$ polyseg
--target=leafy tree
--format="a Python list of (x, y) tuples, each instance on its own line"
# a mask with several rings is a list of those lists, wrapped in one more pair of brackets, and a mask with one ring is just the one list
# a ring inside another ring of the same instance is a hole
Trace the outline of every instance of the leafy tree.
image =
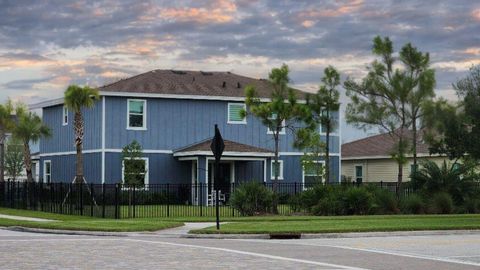
[[(412, 150), (416, 159), (416, 148), (417, 140), (416, 136), (417, 122), (422, 115), (423, 99), (429, 100), (432, 96), (431, 92), (435, 83), (434, 72), (429, 66), (429, 54), (420, 52), (409, 43), (400, 50), (398, 59), (394, 57), (393, 44), (388, 37), (382, 38), (378, 36), (373, 39), (373, 54), (380, 58), (371, 64), (367, 76), (363, 78), (361, 82), (356, 82), (350, 78), (343, 84), (352, 102), (347, 106), (347, 122), (352, 123), (358, 127), (364, 129), (376, 127), (381, 131), (388, 133), (396, 143), (391, 152), (392, 158), (398, 163), (398, 187), (401, 187), (403, 176), (403, 166), (407, 161), (407, 154)], [(409, 128), (415, 129), (414, 136), (409, 136)], [(408, 144), (411, 139), (412, 147)]]
[(29, 182), (33, 182), (32, 169), (31, 155), (30, 148), (30, 143), (36, 143), (42, 138), (51, 136), (51, 130), (47, 126), (43, 124), (41, 118), (36, 114), (32, 112), (17, 112), (18, 122), (13, 131), (13, 135), (20, 140), (23, 144), (23, 151), (25, 170), (26, 168), (27, 180)]
[(129, 144), (124, 147), (122, 151), (122, 157), (124, 169), (124, 183), (128, 185), (142, 186), (146, 183), (144, 183), (146, 172), (147, 174), (145, 161), (143, 159), (144, 156), (142, 146), (135, 140)]
[(22, 142), (16, 138), (12, 137), (7, 141), (7, 145), (5, 157), (5, 168), (8, 176), (10, 176), (14, 182), (21, 173), (24, 167), (23, 152), (22, 147)]
[(457, 104), (453, 104), (444, 99), (440, 99), (436, 101), (428, 103), (423, 109), (427, 112), (422, 120), (425, 125), (425, 139), (429, 145), (429, 150), (431, 154), (436, 154), (445, 155), (455, 163), (460, 159), (465, 158), (470, 149), (468, 137), (469, 136), (465, 114)]
[[(279, 153), (279, 143), (282, 130), (290, 129), (294, 129), (292, 120), (299, 119), (301, 115), (305, 113), (305, 107), (301, 104), (297, 103), (297, 97), (293, 89), (288, 86), (289, 81), (290, 82), (288, 66), (284, 64), (279, 68), (273, 68), (269, 75), (269, 81), (272, 87), (271, 98), (269, 102), (263, 102), (259, 99), (253, 86), (247, 86), (245, 90), (246, 96), (246, 105), (248, 106), (249, 112), (261, 120), (264, 125), (268, 127), (272, 134), (274, 141), (274, 169), (279, 170), (279, 165), (278, 161)], [(278, 184), (278, 172), (274, 174), (273, 188), (273, 192), (276, 193)], [(274, 204), (274, 209), (276, 212), (277, 201), (275, 195)], [(242, 111), (242, 115), (245, 117), (248, 111)]]
[(14, 122), (12, 116), (14, 110), (12, 102), (9, 100), (4, 104), (0, 104), (0, 182), (4, 182), (5, 158), (5, 146), (6, 136), (9, 131), (14, 127)]
[(461, 102), (464, 112), (464, 122), (463, 124), (468, 135), (462, 139), (467, 143), (467, 153), (472, 157), (476, 159), (480, 159), (480, 144), (478, 143), (480, 140), (480, 64), (471, 68), (469, 74), (465, 77), (457, 81), (453, 86), (459, 97), (463, 99)]
[(67, 89), (64, 94), (65, 105), (66, 105), (68, 109), (74, 113), (74, 124), (73, 126), (75, 134), (76, 158), (76, 173), (75, 182), (80, 183), (86, 179), (84, 179), (83, 164), (83, 152), (82, 154), (83, 146), (84, 131), (85, 125), (82, 110), (85, 108), (92, 108), (97, 100), (99, 99), (99, 94), (97, 89), (94, 89), (87, 86), (83, 87), (75, 85), (70, 85)]
[[(303, 143), (302, 147), (305, 151), (305, 152), (301, 159), (302, 165), (304, 169), (304, 172), (313, 172), (315, 175), (314, 183), (322, 183), (323, 178), (326, 170), (324, 164), (319, 162), (324, 155), (325, 143), (321, 139), (320, 134), (311, 132), (303, 128), (300, 132), (299, 136), (303, 138)], [(309, 135), (300, 135), (302, 131), (307, 132)], [(328, 179), (325, 180), (328, 181)]]
[[(326, 142), (322, 144), (324, 148), (325, 168), (325, 177), (327, 182), (331, 182), (330, 175), (330, 139), (331, 133), (337, 124), (335, 120), (332, 116), (332, 112), (337, 112), (340, 106), (339, 99), (339, 92), (337, 88), (340, 84), (340, 75), (334, 67), (328, 66), (324, 71), (324, 76), (322, 80), (323, 85), (321, 85), (317, 93), (313, 95), (307, 95), (307, 106), (309, 109), (309, 113), (305, 115), (307, 116), (305, 120), (308, 126), (306, 129), (314, 133), (318, 133), (320, 125), (326, 134)], [(297, 144), (303, 145), (298, 140), (308, 139), (306, 143), (310, 144), (312, 141), (307, 142), (312, 139), (314, 143), (316, 135), (311, 135), (305, 134), (306, 130), (302, 130), (301, 133), (297, 133), (298, 136)]]

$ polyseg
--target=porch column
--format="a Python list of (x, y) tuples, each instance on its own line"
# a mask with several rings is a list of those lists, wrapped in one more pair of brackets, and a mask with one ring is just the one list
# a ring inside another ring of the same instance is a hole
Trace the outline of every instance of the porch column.
[(197, 174), (198, 183), (201, 184), (202, 189), (200, 190), (201, 194), (199, 195), (201, 199), (200, 205), (207, 205), (208, 197), (207, 176), (208, 169), (207, 160), (205, 156), (199, 156), (198, 159), (198, 165), (197, 163), (198, 169), (198, 176)]
[(264, 181), (265, 183), (270, 182), (271, 176), (271, 158), (269, 157), (265, 159), (264, 160)]

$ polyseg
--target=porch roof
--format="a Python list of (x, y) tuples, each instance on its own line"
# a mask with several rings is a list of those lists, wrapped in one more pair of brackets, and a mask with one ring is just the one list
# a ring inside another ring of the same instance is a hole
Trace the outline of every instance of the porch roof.
[[(241, 143), (235, 142), (228, 140), (224, 140), (225, 148), (222, 156), (228, 156), (251, 157), (271, 157), (275, 154), (270, 150)], [(173, 156), (177, 157), (196, 156), (214, 156), (210, 148), (211, 138), (198, 143), (173, 151)]]

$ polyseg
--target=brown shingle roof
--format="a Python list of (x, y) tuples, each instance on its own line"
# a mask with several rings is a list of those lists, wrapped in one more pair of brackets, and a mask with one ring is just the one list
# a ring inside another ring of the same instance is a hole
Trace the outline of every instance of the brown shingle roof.
[[(225, 147), (224, 152), (239, 152), (262, 153), (273, 153), (270, 150), (249, 145), (235, 142), (227, 140), (224, 140)], [(211, 151), (210, 147), (211, 141), (213, 139), (208, 139), (198, 143), (194, 144), (190, 146), (174, 151), (174, 153), (183, 152), (206, 151)]]
[[(389, 156), (390, 155), (396, 141), (387, 133), (384, 134), (382, 134), (371, 136), (366, 138), (343, 144), (342, 145), (342, 158), (362, 157)], [(418, 154), (429, 154), (429, 146), (422, 141), (422, 135), (420, 131), (418, 136), (417, 151)], [(411, 132), (406, 136), (411, 138)]]
[[(144, 73), (100, 87), (100, 91), (111, 92), (124, 92), (141, 93), (164, 94), (189, 95), (212, 96), (239, 97), (245, 97), (245, 86), (250, 85), (255, 86), (258, 96), (262, 98), (269, 98), (272, 91), (272, 87), (268, 80), (251, 78), (242, 76), (229, 72), (213, 72), (191, 71), (163, 70), (155, 70)], [(303, 99), (305, 92), (295, 89), (298, 98)]]

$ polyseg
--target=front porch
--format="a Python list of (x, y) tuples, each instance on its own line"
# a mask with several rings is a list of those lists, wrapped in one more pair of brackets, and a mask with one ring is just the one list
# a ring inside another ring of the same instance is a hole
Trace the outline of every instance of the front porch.
[(172, 154), (181, 162), (191, 162), (191, 180), (192, 186), (206, 186), (207, 188), (192, 189), (191, 200), (194, 205), (214, 205), (216, 192), (215, 187), (219, 188), (219, 201), (222, 205), (227, 203), (235, 185), (242, 182), (254, 180), (266, 182), (270, 175), (270, 161), (274, 154), (269, 150), (225, 140), (225, 148), (220, 165), (220, 172), (219, 179), (215, 179), (214, 174), (214, 158), (210, 148), (210, 139), (176, 151)]

